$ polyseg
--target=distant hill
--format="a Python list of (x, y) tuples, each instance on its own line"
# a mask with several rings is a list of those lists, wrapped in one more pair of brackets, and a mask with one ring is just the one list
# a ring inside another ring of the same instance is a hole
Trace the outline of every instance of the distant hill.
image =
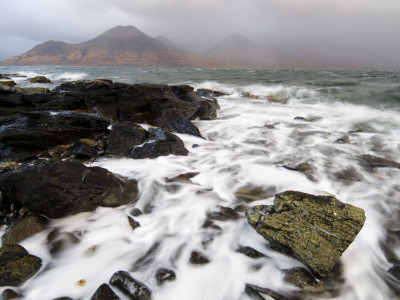
[(17, 56), (4, 60), (2, 64), (7, 65), (102, 65), (156, 67), (206, 67), (239, 68), (256, 68), (275, 67), (276, 59), (272, 54), (260, 46), (238, 35), (230, 37), (202, 55), (188, 52), (177, 48), (172, 41), (164, 37), (152, 38), (133, 26), (117, 26), (90, 40), (77, 44), (71, 44), (60, 41), (50, 41), (37, 45), (29, 51)]
[(218, 61), (220, 64), (238, 68), (276, 68), (279, 64), (279, 57), (263, 47), (249, 40), (238, 34), (229, 37), (208, 51), (206, 52), (206, 56)]

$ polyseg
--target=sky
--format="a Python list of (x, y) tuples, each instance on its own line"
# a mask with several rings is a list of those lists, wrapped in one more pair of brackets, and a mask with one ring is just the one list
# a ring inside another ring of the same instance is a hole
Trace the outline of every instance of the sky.
[(336, 66), (340, 68), (352, 68), (400, 70), (400, 0), (394, 0), (111, 0), (0, 0), (1, 13), (0, 40), (0, 60), (28, 51), (34, 46), (49, 40), (59, 40), (70, 43), (78, 43), (92, 38), (117, 25), (133, 25), (151, 37), (163, 36), (167, 37), (180, 46), (190, 50), (203, 51), (232, 34), (240, 34), (257, 43), (271, 50), (289, 57), (295, 57), (301, 60)]

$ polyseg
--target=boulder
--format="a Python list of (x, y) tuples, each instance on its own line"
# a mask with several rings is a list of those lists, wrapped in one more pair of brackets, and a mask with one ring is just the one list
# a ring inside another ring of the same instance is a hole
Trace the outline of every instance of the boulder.
[(41, 259), (35, 256), (31, 255), (21, 246), (17, 244), (12, 244), (0, 247), (0, 286), (17, 286), (21, 284), (31, 277), (41, 268), (42, 264)]
[(2, 296), (3, 297), (2, 299), (4, 300), (19, 299), (23, 297), (15, 291), (11, 289), (7, 289), (3, 291)]
[(131, 148), (135, 146), (143, 144), (148, 138), (148, 132), (140, 126), (135, 124), (131, 122), (126, 122), (122, 123), (117, 123), (113, 124), (108, 137), (108, 146), (106, 152), (107, 155), (118, 155), (122, 156), (126, 155)]
[(191, 264), (200, 265), (204, 265), (210, 263), (210, 262), (209, 258), (202, 253), (201, 253), (197, 251), (193, 251), (191, 254), (189, 261)]
[(249, 257), (254, 259), (262, 257), (266, 257), (267, 256), (249, 246), (240, 246), (236, 251), (237, 253), (241, 253)]
[(4, 81), (0, 81), (0, 85), (8, 87), (13, 87), (17, 84), (12, 80), (6, 80)]
[(137, 182), (133, 180), (128, 180), (117, 176), (105, 169), (100, 167), (88, 167), (77, 161), (61, 161), (45, 163), (40, 162), (22, 166), (14, 171), (4, 173), (0, 175), (0, 190), (4, 198), (8, 199), (8, 201), (20, 203), (32, 211), (46, 216), (50, 218), (58, 218), (82, 212), (95, 210), (99, 206), (114, 207), (129, 203), (135, 199), (137, 194)]
[(167, 125), (162, 126), (164, 130), (172, 132), (182, 133), (183, 134), (187, 134), (203, 138), (199, 130), (190, 120), (182, 118), (178, 118), (166, 124)]
[(91, 300), (120, 300), (120, 299), (114, 292), (110, 287), (110, 286), (106, 284), (102, 284), (96, 291), (94, 294), (91, 298)]
[(215, 99), (213, 98), (218, 97), (227, 95), (229, 94), (219, 91), (217, 91), (208, 89), (200, 88), (202, 89), (197, 89), (195, 93), (200, 96), (203, 97), (210, 99)]
[(6, 233), (2, 237), (3, 245), (11, 244), (15, 244), (38, 233), (42, 231), (46, 228), (47, 223), (48, 219), (36, 214), (32, 213), (25, 216), (16, 222), (11, 226), (7, 229)]
[(130, 298), (134, 300), (151, 300), (151, 292), (149, 288), (143, 283), (131, 277), (129, 273), (125, 271), (119, 271), (114, 273), (110, 280), (109, 284), (116, 287), (119, 289)]
[(140, 147), (135, 147), (129, 150), (127, 156), (137, 159), (150, 158), (155, 158), (161, 156), (166, 156), (171, 154), (176, 155), (182, 155), (186, 156), (189, 152), (185, 147), (183, 141), (177, 136), (168, 132), (166, 132), (159, 128), (149, 128), (149, 141)]
[(360, 161), (363, 166), (375, 168), (379, 167), (394, 168), (400, 168), (400, 163), (398, 163), (394, 161), (379, 157), (371, 155), (362, 155), (358, 157)]
[(365, 221), (365, 214), (362, 209), (342, 202), (331, 196), (317, 196), (295, 191), (288, 191), (275, 195), (274, 205), (260, 205), (246, 209), (246, 214), (249, 224), (261, 235), (270, 242), (271, 248), (296, 257), (307, 266), (312, 273), (319, 278), (325, 277), (362, 228)]
[(111, 120), (95, 114), (69, 111), (56, 112), (46, 111), (32, 111), (23, 113), (7, 118), (0, 118), (0, 125), (3, 125), (0, 134), (0, 142), (6, 146), (21, 148), (32, 148), (41, 150), (58, 145), (71, 144), (78, 142), (80, 138), (93, 138), (97, 135), (104, 133), (111, 122)]
[(164, 268), (159, 268), (156, 273), (156, 280), (158, 285), (160, 286), (167, 282), (172, 281), (173, 281), (176, 279), (176, 275), (174, 271)]
[(29, 82), (32, 83), (51, 83), (51, 80), (47, 78), (44, 76), (37, 76), (35, 77), (30, 79)]

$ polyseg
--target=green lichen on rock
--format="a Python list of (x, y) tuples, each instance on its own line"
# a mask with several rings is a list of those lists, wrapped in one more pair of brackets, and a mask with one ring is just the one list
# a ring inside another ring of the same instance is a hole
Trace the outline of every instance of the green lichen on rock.
[(0, 248), (0, 286), (16, 286), (21, 284), (34, 275), (41, 267), (42, 263), (41, 259), (35, 256), (31, 255), (21, 246), (17, 244), (13, 244), (9, 245), (6, 245)]
[(270, 242), (272, 248), (295, 257), (305, 264), (315, 276), (322, 278), (327, 274), (342, 254), (353, 241), (365, 222), (365, 214), (362, 209), (343, 203), (331, 196), (317, 196), (295, 191), (288, 191), (275, 195), (274, 205), (260, 205), (246, 209), (246, 214), (249, 224), (261, 235)]
[(4, 81), (0, 81), (0, 85), (2, 85), (8, 87), (13, 87), (17, 84), (12, 80), (8, 80)]
[(51, 80), (43, 76), (37, 76), (29, 80), (30, 83), (51, 83)]

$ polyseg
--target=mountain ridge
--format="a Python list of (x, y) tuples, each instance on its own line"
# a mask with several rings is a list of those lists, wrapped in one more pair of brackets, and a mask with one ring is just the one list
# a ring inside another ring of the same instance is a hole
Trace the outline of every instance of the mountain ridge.
[(266, 50), (240, 35), (233, 35), (203, 54), (194, 53), (180, 49), (171, 41), (164, 37), (153, 38), (147, 35), (132, 25), (126, 26), (116, 26), (91, 39), (75, 44), (52, 40), (37, 45), (23, 54), (11, 57), (3, 61), (2, 65), (68, 65), (127, 66), (150, 67), (202, 67), (225, 68), (259, 68), (274, 67), (276, 59)]

